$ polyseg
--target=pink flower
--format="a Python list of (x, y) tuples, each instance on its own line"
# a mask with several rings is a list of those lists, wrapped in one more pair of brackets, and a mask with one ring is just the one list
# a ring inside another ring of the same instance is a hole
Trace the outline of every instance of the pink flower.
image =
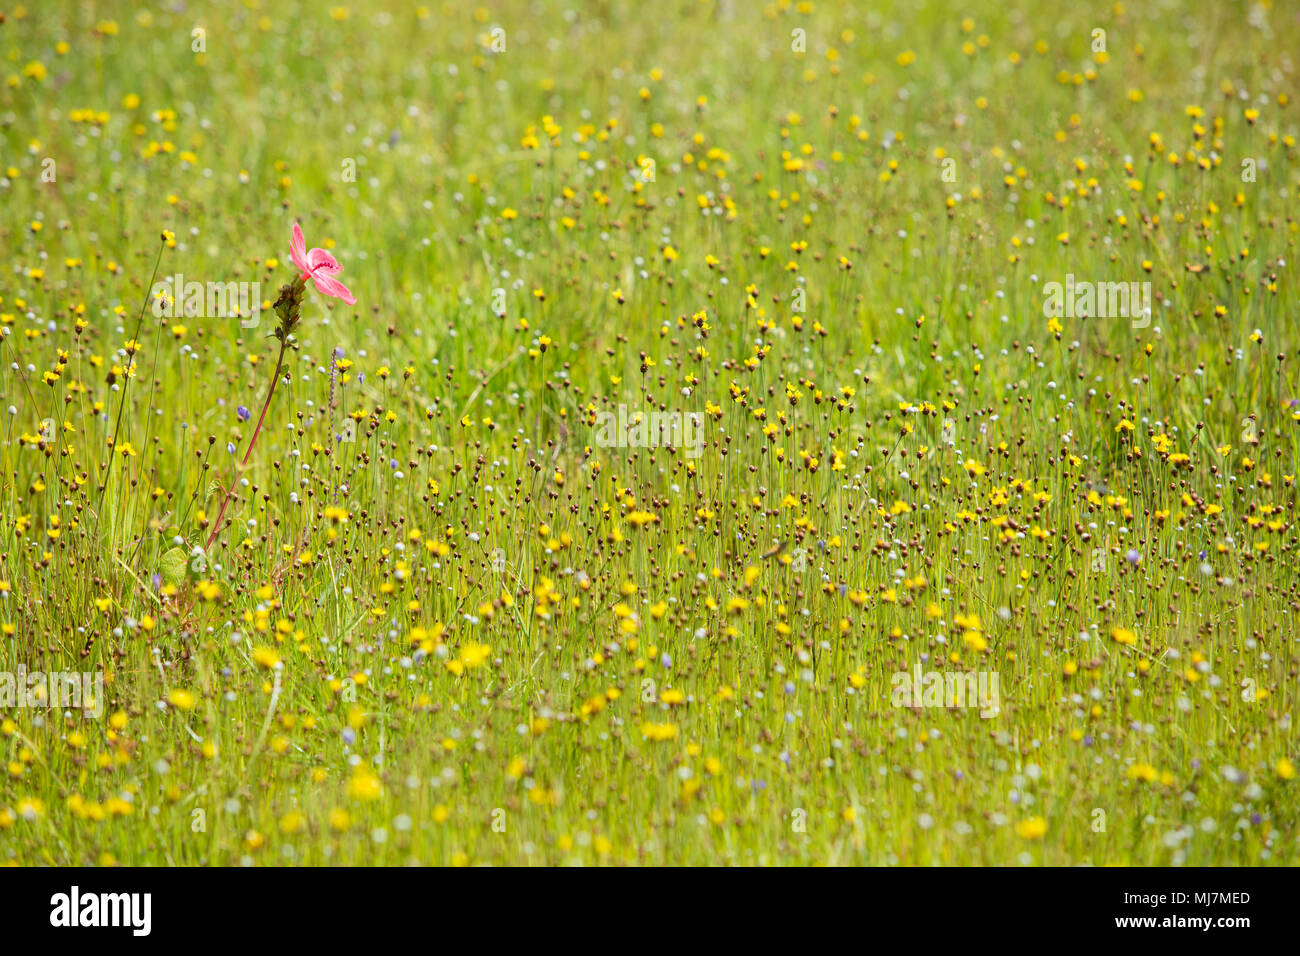
[(347, 287), (333, 277), (342, 271), (342, 267), (328, 251), (320, 248), (313, 248), (307, 253), (303, 233), (299, 224), (295, 223), (292, 230), (291, 249), (291, 257), (294, 264), (301, 272), (304, 279), (311, 279), (320, 293), (326, 296), (339, 298), (349, 305), (356, 305), (356, 300)]

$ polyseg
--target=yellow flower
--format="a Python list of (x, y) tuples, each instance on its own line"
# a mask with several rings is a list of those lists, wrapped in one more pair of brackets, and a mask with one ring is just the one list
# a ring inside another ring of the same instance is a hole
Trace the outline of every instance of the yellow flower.
[(382, 784), (378, 777), (365, 768), (358, 767), (349, 781), (347, 789), (349, 796), (356, 800), (371, 802), (378, 799), (382, 794)]
[(640, 728), (642, 736), (652, 741), (661, 742), (675, 739), (679, 733), (676, 725), (671, 723), (662, 723), (644, 722)]
[(180, 689), (173, 689), (168, 696), (168, 702), (174, 707), (180, 710), (187, 711), (192, 710), (196, 702), (196, 698), (194, 694), (188, 691)]
[(1022, 839), (1031, 840), (1041, 839), (1047, 831), (1047, 823), (1043, 817), (1037, 816), (1020, 821), (1016, 826), (1016, 832)]
[(252, 655), (254, 662), (263, 667), (268, 669), (272, 669), (279, 665), (281, 660), (279, 655), (274, 649), (264, 646), (258, 646), (253, 650)]
[(460, 649), (459, 660), (467, 668), (472, 669), (482, 666), (490, 655), (491, 649), (489, 644), (471, 643)]
[(1158, 775), (1156, 770), (1152, 765), (1141, 763), (1135, 763), (1129, 767), (1126, 773), (1129, 780), (1142, 780), (1149, 783), (1155, 780)]

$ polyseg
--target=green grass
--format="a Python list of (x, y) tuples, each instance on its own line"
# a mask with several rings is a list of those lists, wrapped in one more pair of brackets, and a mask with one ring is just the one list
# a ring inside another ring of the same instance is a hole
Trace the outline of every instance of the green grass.
[[(20, 864), (1279, 864), (1297, 860), (1296, 704), (1297, 236), (1297, 16), (1288, 4), (971, 4), (505, 3), (488, 9), (379, 3), (188, 5), (184, 14), (56, 0), (5, 9), (0, 31), (0, 197), (0, 662), (5, 670), (103, 674), (103, 715), (0, 703), (0, 860)], [(150, 276), (258, 284), (268, 305), (292, 271), (291, 223), (339, 259), (355, 308), (307, 287), (304, 310), (246, 471), (238, 472), (277, 362), (276, 318), (155, 317)], [(1152, 320), (1044, 315), (1045, 284), (1150, 282)], [(894, 677), (916, 669), (997, 675), (999, 713), (893, 700)], [(703, 415), (699, 447), (605, 447), (599, 425), (617, 409)], [(231, 524), (198, 561), (229, 486)]]

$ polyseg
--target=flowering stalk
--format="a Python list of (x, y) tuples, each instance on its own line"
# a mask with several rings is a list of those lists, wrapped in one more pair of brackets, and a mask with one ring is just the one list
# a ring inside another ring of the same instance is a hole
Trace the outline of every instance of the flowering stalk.
[[(291, 284), (282, 286), (274, 308), (281, 321), (273, 333), (281, 344), (276, 365), (261, 412), (245, 453), (238, 467), (238, 472), (242, 472), (247, 465), (261, 430), (282, 371), (285, 353), (290, 344), (292, 333), (300, 321), (302, 303), (307, 281), (310, 279), (322, 295), (338, 298), (350, 305), (356, 305), (355, 297), (336, 277), (343, 268), (330, 253), (320, 247), (307, 250), (301, 226), (295, 223), (291, 235), (291, 260), (300, 273)], [(204, 548), (205, 553), (211, 548), (222, 528), (226, 512), (233, 493), (233, 480), (226, 492), (212, 531)]]
[[(274, 333), (281, 343), (276, 365), (261, 412), (245, 453), (238, 467), (240, 473), (247, 465), (261, 430), (282, 371), (285, 353), (289, 345), (291, 333), (299, 322), (306, 277), (301, 275), (290, 285), (282, 286), (274, 308), (281, 321)], [(233, 483), (228, 487), (212, 531), (204, 548), (205, 552), (209, 550), (222, 529), (222, 523), (233, 492)]]

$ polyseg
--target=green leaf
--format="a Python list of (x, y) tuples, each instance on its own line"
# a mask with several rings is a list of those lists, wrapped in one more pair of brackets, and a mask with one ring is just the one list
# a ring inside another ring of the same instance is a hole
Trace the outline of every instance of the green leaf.
[(186, 578), (187, 564), (186, 552), (181, 547), (174, 547), (162, 555), (160, 562), (160, 569), (164, 583), (176, 586), (183, 584)]

